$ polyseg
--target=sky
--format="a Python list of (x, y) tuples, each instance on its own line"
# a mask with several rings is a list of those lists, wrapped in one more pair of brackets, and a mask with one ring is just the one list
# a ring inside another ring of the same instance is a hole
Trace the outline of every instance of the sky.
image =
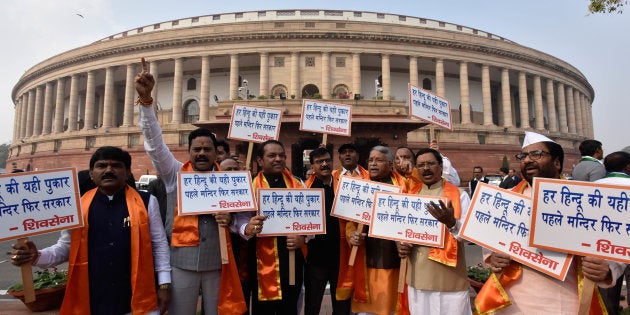
[(3, 73), (0, 77), (0, 126), (6, 126), (0, 137), (0, 143), (10, 143), (13, 133), (14, 104), (11, 98), (12, 89), (24, 72), (43, 60), (68, 50), (89, 44), (113, 34), (158, 22), (181, 18), (221, 13), (283, 9), (323, 9), (369, 11), (405, 15), (445, 21), (483, 30), (552, 55), (573, 65), (584, 74), (595, 90), (593, 109), (595, 138), (603, 143), (605, 154), (630, 146), (630, 36), (626, 34), (630, 27), (630, 6), (625, 14), (588, 14), (588, 0), (530, 0), (526, 1), (466, 0), (444, 0), (436, 1), (418, 0), (358, 1), (352, 0), (286, 1), (233, 1), (187, 0), (183, 1), (139, 0), (130, 1), (126, 0), (1, 0), (0, 5), (0, 25), (3, 47), (0, 51)]

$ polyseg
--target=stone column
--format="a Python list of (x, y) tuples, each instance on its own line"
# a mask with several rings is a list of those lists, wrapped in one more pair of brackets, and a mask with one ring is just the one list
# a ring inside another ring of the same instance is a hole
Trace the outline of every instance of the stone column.
[(565, 133), (569, 132), (568, 131), (567, 113), (565, 98), (565, 88), (563, 83), (558, 82), (557, 88), (558, 92), (557, 94), (558, 96), (558, 107), (560, 132)]
[(112, 127), (112, 122), (113, 118), (114, 108), (116, 105), (115, 92), (114, 79), (114, 75), (115, 67), (107, 67), (106, 70), (105, 84), (104, 97), (104, 104), (103, 117), (102, 128), (107, 128)]
[(260, 80), (259, 91), (260, 95), (264, 95), (271, 99), (271, 93), (269, 85), (269, 54), (266, 52), (262, 52), (260, 55), (260, 75), (259, 82)]
[(30, 137), (33, 136), (34, 124), (34, 113), (36, 105), (36, 99), (35, 90), (31, 89), (28, 93), (29, 93), (28, 98), (29, 102), (28, 103), (28, 112), (26, 128), (26, 137)]
[(291, 52), (291, 57), (290, 80), (290, 95), (294, 95), (296, 99), (302, 98), (301, 97), (301, 93), (299, 93), (299, 53), (297, 52)]
[(100, 95), (98, 105), (97, 124), (97, 129), (101, 127), (103, 125), (104, 107), (105, 102), (104, 101), (104, 92)]
[(535, 75), (533, 80), (534, 96), (535, 123), (535, 128), (539, 130), (545, 130), (544, 123), (544, 111), (542, 97), (542, 93), (541, 80), (539, 75)]
[(520, 126), (522, 129), (526, 129), (530, 128), (529, 121), (528, 95), (527, 94), (527, 80), (525, 71), (519, 71), (519, 98), (520, 120)]
[(558, 128), (555, 103), (554, 88), (553, 80), (548, 78), (547, 81), (547, 89), (546, 93), (547, 99), (548, 114), (549, 126), (549, 132), (558, 132)]
[(55, 113), (53, 133), (57, 133), (56, 134), (64, 132), (64, 121), (65, 99), (65, 84), (66, 78), (59, 78), (57, 81), (56, 97), (55, 106)]
[(80, 78), (78, 74), (74, 74), (71, 76), (70, 91), (69, 108), (68, 123), (68, 127), (67, 131), (74, 131), (78, 130), (77, 125), (78, 116), (79, 96), (79, 82)]
[(511, 98), (510, 92), (509, 71), (507, 68), (503, 68), (501, 75), (502, 100), (503, 116), (503, 127), (512, 127), (513, 125), (512, 121)]
[(26, 92), (22, 94), (21, 99), (22, 99), (21, 106), (21, 111), (20, 132), (20, 137), (21, 139), (26, 138), (26, 128), (28, 116), (28, 106), (29, 102), (28, 97), (28, 92)]
[(436, 79), (436, 94), (439, 96), (443, 98), (445, 97), (445, 88), (444, 67), (444, 63), (443, 59), (436, 59), (436, 75), (435, 73)]
[(569, 124), (568, 122), (569, 132), (571, 134), (576, 134), (576, 124), (575, 107), (573, 95), (573, 89), (571, 86), (567, 86), (566, 89), (567, 111), (568, 118)]
[(209, 117), (210, 88), (210, 56), (206, 55), (201, 57), (201, 82), (200, 101), (199, 105), (200, 109), (199, 114), (199, 121), (208, 121)]
[(151, 61), (149, 66), (149, 70), (153, 77), (154, 77), (155, 83), (154, 87), (152, 91), (151, 96), (154, 100), (153, 105), (155, 108), (159, 108), (158, 103), (158, 94), (159, 70), (158, 65), (159, 67), (159, 62), (157, 61)]
[(44, 98), (44, 86), (40, 85), (36, 87), (35, 106), (34, 121), (34, 125), (33, 136), (37, 136), (41, 135), (42, 131), (43, 116)]
[(183, 114), (182, 109), (182, 96), (183, 74), (183, 58), (176, 58), (174, 62), (174, 76), (172, 106), (172, 114), (171, 123), (177, 124), (182, 123), (182, 118)]
[(391, 84), (390, 61), (390, 55), (388, 54), (383, 54), (381, 55), (382, 61), (382, 80), (383, 96), (383, 100), (390, 100), (392, 95), (391, 94)]
[(415, 86), (419, 87), (418, 70), (418, 57), (413, 56), (409, 56), (409, 66), (410, 70), (409, 71), (410, 79), (410, 83)]
[(461, 105), (461, 124), (472, 124), (471, 115), (471, 109), (469, 97), (469, 88), (468, 67), (467, 62), (461, 60), (460, 65), (460, 91), (461, 101), (460, 99)]
[(89, 130), (94, 129), (95, 119), (95, 92), (96, 94), (95, 87), (95, 69), (87, 72), (86, 96), (85, 113), (84, 122), (84, 126), (83, 130)]
[(576, 130), (576, 134), (580, 135), (584, 135), (583, 123), (582, 116), (582, 109), (580, 99), (580, 94), (579, 90), (575, 89), (573, 91), (573, 98), (575, 110)]
[(135, 68), (134, 64), (128, 64), (126, 67), (125, 95), (125, 99), (123, 113), (123, 120), (122, 127), (129, 127), (134, 125), (133, 121), (134, 113), (135, 91), (134, 82), (134, 78), (136, 74)]
[(235, 101), (238, 97), (238, 87), (239, 81), (238, 83), (239, 75), (239, 61), (238, 54), (231, 54), (230, 57), (230, 79), (229, 83), (230, 99)]
[(587, 112), (589, 132), (589, 136), (590, 138), (594, 138), (593, 118), (592, 115), (592, 104), (590, 100), (588, 99), (586, 99), (587, 103)]
[(492, 117), (491, 91), (490, 86), (490, 77), (489, 66), (484, 64), (482, 67), (482, 95), (484, 122), (484, 126), (490, 126), (494, 125)]
[[(362, 93), (361, 80), (361, 63), (360, 59), (361, 55), (360, 53), (352, 53), (352, 93), (355, 94), (360, 94)], [(353, 95), (350, 95), (351, 98), (353, 98)]]
[(14, 126), (13, 132), (12, 143), (16, 143), (19, 138), (20, 128), (19, 124), (21, 111), (21, 102), (22, 102), (21, 98), (20, 98), (15, 101), (14, 111), (14, 115), (13, 128)]
[(43, 125), (42, 134), (46, 135), (51, 133), (53, 108), (53, 100), (54, 92), (53, 94), (54, 84), (51, 80), (45, 84), (46, 90), (45, 88), (44, 106), (43, 121)]
[(321, 87), (321, 94), (323, 99), (331, 99), (330, 72), (330, 52), (324, 50), (321, 54), (322, 61), (321, 80), (322, 80)]

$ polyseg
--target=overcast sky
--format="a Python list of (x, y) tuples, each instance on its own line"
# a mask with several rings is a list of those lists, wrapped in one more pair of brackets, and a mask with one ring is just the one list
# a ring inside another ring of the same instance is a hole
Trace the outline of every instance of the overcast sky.
[(483, 30), (555, 56), (572, 64), (584, 74), (595, 90), (593, 109), (595, 138), (603, 142), (605, 152), (609, 153), (630, 145), (630, 37), (627, 33), (630, 28), (630, 7), (625, 14), (587, 15), (588, 0), (533, 0), (525, 1), (463, 0), (417, 1), (401, 0), (377, 1), (334, 0), (304, 1), (215, 1), (187, 0), (183, 1), (133, 0), (93, 0), (89, 1), (69, 0), (1, 0), (0, 5), (0, 26), (4, 48), (0, 49), (0, 58), (3, 64), (3, 73), (0, 77), (0, 126), (4, 126), (0, 138), (0, 143), (11, 142), (13, 131), (14, 106), (10, 93), (22, 74), (32, 66), (56, 54), (97, 41), (110, 35), (141, 26), (174, 19), (220, 13), (273, 9), (328, 9), (373, 11), (413, 16), (445, 21)]

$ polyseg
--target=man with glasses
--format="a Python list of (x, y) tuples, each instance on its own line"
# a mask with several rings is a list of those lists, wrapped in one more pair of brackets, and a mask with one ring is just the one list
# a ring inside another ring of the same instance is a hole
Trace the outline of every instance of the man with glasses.
[(308, 250), (304, 274), (305, 298), (305, 315), (319, 315), (327, 282), (330, 284), (330, 294), (333, 310), (332, 315), (350, 314), (350, 300), (337, 300), (336, 291), (340, 262), (339, 258), (340, 250), (340, 236), (339, 219), (331, 216), (331, 211), (335, 195), (334, 188), (337, 184), (332, 175), (333, 164), (330, 152), (325, 147), (320, 147), (310, 152), (309, 157), (313, 174), (304, 182), (307, 188), (323, 188), (326, 220), (326, 234), (316, 235), (307, 242)]
[(456, 186), (442, 179), (443, 159), (439, 152), (431, 148), (419, 150), (416, 157), (416, 164), (422, 183), (409, 192), (424, 196), (445, 197), (446, 202), (441, 201), (437, 204), (432, 202), (426, 207), (432, 216), (445, 225), (448, 231), (445, 235), (445, 245), (443, 249), (398, 242), (398, 252), (401, 258), (409, 258), (406, 281), (408, 293), (409, 308), (410, 314), (471, 314), (471, 309), (468, 290), (469, 286), (467, 275), (464, 248), (464, 244), (457, 237), (461, 224), (460, 219), (465, 217), (470, 201), (464, 192), (465, 198), (461, 198), (459, 190)]
[[(491, 306), (495, 309), (502, 309), (497, 313), (504, 314), (577, 314), (579, 305), (578, 296), (578, 288), (582, 283), (582, 276), (595, 282), (602, 287), (610, 287), (622, 272), (622, 264), (611, 262), (593, 257), (574, 257), (565, 281), (554, 279), (512, 260), (509, 256), (501, 253), (494, 253), (484, 252), (484, 259), (499, 279), (498, 285), (492, 279), (483, 287), (489, 286), (507, 294), (508, 300), (502, 300)], [(513, 191), (529, 196), (533, 193), (532, 185), (534, 177), (549, 178), (560, 178), (563, 165), (564, 153), (562, 147), (548, 138), (539, 134), (531, 132), (526, 132), (522, 150), (515, 158), (520, 161), (522, 175), (526, 179), (514, 187)], [(594, 310), (602, 312), (598, 297), (594, 297), (591, 306), (591, 314)], [(479, 301), (475, 304), (486, 304), (489, 300)]]
[[(346, 222), (346, 237), (351, 246), (359, 246), (353, 272), (354, 278), (354, 294), (352, 302), (352, 313), (390, 314), (396, 309), (397, 293), (397, 283), (400, 261), (397, 255), (396, 243), (393, 241), (375, 238), (366, 237), (367, 233), (357, 230), (358, 223), (352, 222)], [(368, 162), (368, 170), (371, 181), (400, 186), (403, 193), (406, 192), (405, 179), (394, 170), (394, 156), (389, 148), (382, 146), (374, 146), (370, 152)], [(358, 284), (363, 282), (365, 285)]]
[(483, 168), (480, 166), (474, 166), (473, 171), (473, 178), (469, 183), (469, 189), (471, 198), (479, 182), (487, 183), (490, 181), (484, 176), (483, 172)]

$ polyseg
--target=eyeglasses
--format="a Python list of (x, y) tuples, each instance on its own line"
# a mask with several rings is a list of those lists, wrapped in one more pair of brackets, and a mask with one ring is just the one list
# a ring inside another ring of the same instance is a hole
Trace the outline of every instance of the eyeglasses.
[(332, 159), (321, 159), (319, 160), (314, 160), (313, 163), (314, 164), (320, 165), (325, 164), (330, 164), (332, 163)]
[(528, 157), (532, 160), (537, 160), (541, 159), (544, 154), (550, 154), (552, 153), (541, 150), (536, 150), (534, 151), (526, 152), (522, 152), (518, 154), (515, 155), (515, 158), (519, 161), (521, 161)]
[(416, 168), (421, 169), (427, 168), (431, 168), (439, 164), (437, 161), (432, 161), (430, 162), (425, 162), (416, 164)]

